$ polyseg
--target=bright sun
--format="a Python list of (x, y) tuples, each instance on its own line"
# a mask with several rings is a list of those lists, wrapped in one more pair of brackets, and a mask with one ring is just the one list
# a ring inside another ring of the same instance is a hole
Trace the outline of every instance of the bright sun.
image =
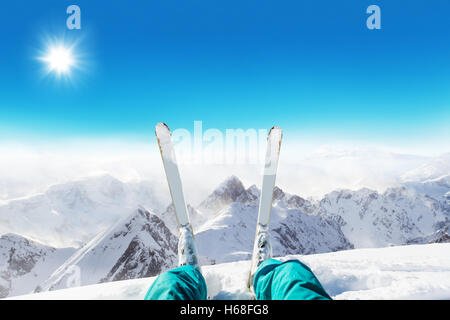
[(61, 45), (53, 47), (50, 47), (46, 55), (40, 59), (47, 62), (49, 71), (55, 72), (59, 75), (69, 73), (72, 66), (74, 66), (75, 62), (72, 52), (72, 50)]

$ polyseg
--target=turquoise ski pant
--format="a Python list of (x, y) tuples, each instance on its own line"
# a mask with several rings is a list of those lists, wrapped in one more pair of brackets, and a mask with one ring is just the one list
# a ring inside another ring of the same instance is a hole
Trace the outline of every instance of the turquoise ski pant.
[[(283, 262), (273, 259), (268, 259), (259, 266), (254, 278), (253, 283), (257, 300), (331, 300), (331, 298), (324, 289), (309, 267), (297, 260), (291, 260)], [(182, 266), (166, 272), (157, 277), (149, 289), (144, 300), (207, 300), (207, 289), (205, 280), (200, 271), (192, 266)]]

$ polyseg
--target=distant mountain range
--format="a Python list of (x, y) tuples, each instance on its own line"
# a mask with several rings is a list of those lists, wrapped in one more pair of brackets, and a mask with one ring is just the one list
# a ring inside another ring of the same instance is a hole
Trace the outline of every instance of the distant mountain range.
[(162, 199), (157, 196), (157, 187), (149, 181), (130, 183), (124, 183), (109, 175), (101, 175), (52, 186), (43, 193), (28, 197), (10, 200), (0, 206), (0, 233), (16, 233), (38, 241), (47, 245), (61, 247), (67, 246), (78, 247), (91, 240), (95, 235), (104, 230), (140, 206), (150, 208), (156, 213), (164, 211), (169, 200), (169, 196)]
[[(74, 271), (79, 273), (79, 284), (83, 285), (156, 275), (177, 265), (177, 228), (172, 206), (155, 195), (160, 187), (149, 182), (124, 183), (108, 175), (88, 178), (52, 187), (42, 194), (8, 201), (0, 206), (0, 232), (4, 234), (0, 239), (0, 296), (4, 297), (36, 291), (52, 290), (71, 286)], [(446, 161), (436, 161), (428, 166), (423, 166), (423, 175), (417, 169), (412, 173), (422, 178), (418, 180), (405, 179), (404, 183), (381, 192), (363, 188), (359, 190), (335, 190), (318, 200), (306, 199), (275, 187), (271, 225), (274, 256), (320, 253), (357, 248), (449, 241), (450, 211), (450, 176), (446, 169)], [(188, 205), (202, 264), (211, 264), (249, 259), (253, 243), (260, 190), (254, 185), (246, 188), (237, 176), (231, 176), (223, 182), (197, 206)], [(428, 178), (425, 173), (433, 173)]]
[[(258, 211), (259, 191), (254, 185), (246, 189), (237, 177), (232, 176), (220, 185), (198, 208), (200, 216), (208, 217), (202, 225), (195, 226), (199, 254), (206, 262), (215, 263), (249, 259), (251, 255)], [(333, 251), (352, 248), (353, 246), (348, 242), (337, 223), (313, 214), (314, 206), (308, 201), (297, 196), (284, 193), (280, 188), (276, 187), (274, 191), (274, 196), (271, 223), (274, 255), (278, 256), (297, 253), (313, 253)]]

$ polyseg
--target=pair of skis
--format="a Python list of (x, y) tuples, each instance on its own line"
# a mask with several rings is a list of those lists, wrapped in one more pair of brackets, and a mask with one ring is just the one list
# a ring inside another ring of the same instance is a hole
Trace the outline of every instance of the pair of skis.
[[(176, 159), (170, 130), (166, 124), (162, 123), (157, 123), (155, 130), (169, 187), (180, 234), (179, 251), (179, 265), (190, 264), (197, 266), (199, 268), (198, 258), (193, 239), (193, 233), (184, 196), (181, 180)], [(271, 257), (271, 247), (267, 237), (269, 232), (269, 227), (273, 196), (273, 191), (275, 184), (280, 149), (282, 137), (282, 130), (276, 126), (271, 128), (267, 138), (267, 146), (259, 207), (257, 224), (248, 286), (251, 288), (251, 283), (254, 272), (261, 261), (266, 257)]]

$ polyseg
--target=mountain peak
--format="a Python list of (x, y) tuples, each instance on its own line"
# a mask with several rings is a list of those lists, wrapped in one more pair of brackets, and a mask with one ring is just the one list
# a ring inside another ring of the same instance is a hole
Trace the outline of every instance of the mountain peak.
[(239, 194), (243, 192), (245, 189), (240, 179), (234, 175), (233, 175), (231, 176), (230, 176), (221, 183), (218, 188), (215, 189), (214, 193), (218, 193), (222, 194), (227, 192), (228, 191), (232, 192), (232, 197), (234, 194), (234, 199), (232, 200), (235, 200)]
[(18, 235), (14, 233), (7, 233), (0, 236), (0, 240), (15, 242), (16, 241), (21, 241), (27, 238)]
[(0, 236), (0, 248), (2, 247), (1, 243), (9, 243), (14, 244), (18, 246), (27, 246), (42, 249), (53, 249), (52, 247), (48, 246), (45, 245), (39, 242), (15, 233), (7, 233)]
[[(68, 286), (68, 281), (73, 271), (74, 266), (78, 267), (81, 272), (90, 276), (81, 277), (81, 285), (93, 284), (95, 283), (153, 276), (158, 274), (175, 266), (177, 262), (177, 239), (170, 231), (162, 220), (156, 215), (140, 206), (127, 217), (121, 220), (105, 232), (100, 234), (70, 257), (67, 261), (44, 282), (38, 287), (37, 291), (44, 291), (64, 288)], [(95, 266), (94, 271), (91, 266)]]
[(284, 198), (285, 196), (285, 194), (282, 189), (276, 186), (274, 186), (273, 193), (273, 198), (274, 202), (276, 200), (280, 200)]
[[(242, 204), (251, 205), (257, 205), (260, 195), (260, 191), (255, 184), (246, 189), (240, 180), (240, 179), (233, 175), (232, 175), (223, 182), (209, 195), (207, 199), (200, 204), (200, 208), (203, 209), (216, 211), (234, 202), (238, 202)], [(276, 185), (273, 190), (273, 201), (279, 201), (286, 198), (285, 192)]]
[(222, 207), (238, 200), (239, 196), (246, 191), (243, 184), (236, 176), (232, 175), (224, 181), (209, 195), (207, 199), (200, 204), (201, 208), (209, 210), (216, 210)]

